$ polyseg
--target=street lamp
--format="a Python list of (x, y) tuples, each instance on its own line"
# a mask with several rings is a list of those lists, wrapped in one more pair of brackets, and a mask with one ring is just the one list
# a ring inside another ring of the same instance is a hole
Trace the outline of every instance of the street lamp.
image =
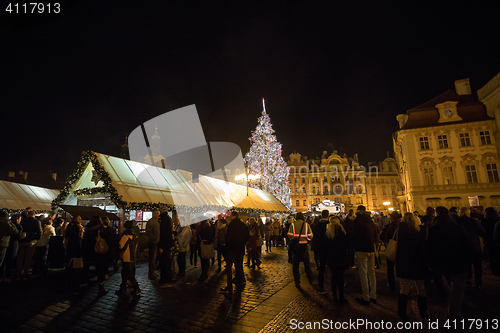
[(244, 181), (246, 182), (247, 190), (247, 197), (249, 194), (249, 182), (254, 181), (260, 179), (260, 175), (258, 174), (241, 174), (235, 177), (236, 182), (237, 181)]

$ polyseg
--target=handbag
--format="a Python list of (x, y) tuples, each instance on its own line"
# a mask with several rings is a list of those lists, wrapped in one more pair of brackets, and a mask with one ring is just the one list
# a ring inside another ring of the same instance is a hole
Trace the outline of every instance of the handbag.
[(215, 255), (215, 251), (213, 242), (209, 244), (205, 244), (202, 240), (200, 247), (201, 245), (201, 257), (204, 259), (210, 259), (214, 257)]
[[(299, 233), (299, 237), (291, 239), (289, 243), (290, 251), (293, 253), (298, 253), (299, 251), (299, 244), (301, 233), (306, 222), (304, 221), (303, 220), (303, 224)], [(293, 224), (293, 225), (294, 235), (295, 233), (295, 224)]]
[(83, 258), (71, 258), (68, 264), (68, 267), (75, 269), (79, 269), (83, 268)]
[(263, 246), (263, 240), (261, 236), (259, 234), (259, 236), (256, 241), (256, 246), (259, 247)]
[(389, 241), (385, 251), (385, 255), (386, 259), (391, 260), (389, 261), (396, 262), (397, 248), (398, 230), (396, 230), (393, 236)]
[(100, 236), (100, 230), (98, 230), (98, 235), (96, 238), (96, 243), (94, 247), (94, 249), (95, 253), (104, 254), (108, 252), (109, 248), (109, 247), (107, 244), (105, 239)]

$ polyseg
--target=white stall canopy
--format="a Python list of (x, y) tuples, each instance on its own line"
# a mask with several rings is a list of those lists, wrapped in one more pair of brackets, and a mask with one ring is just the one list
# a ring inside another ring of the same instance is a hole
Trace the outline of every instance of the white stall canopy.
[[(109, 196), (116, 206), (125, 209), (141, 209), (137, 207), (145, 203), (159, 203), (171, 206), (175, 206), (177, 210), (188, 209), (213, 210), (234, 208), (256, 210), (271, 212), (287, 212), (286, 207), (271, 194), (261, 190), (250, 188), (247, 195), (247, 187), (205, 175), (200, 175), (197, 183), (193, 182), (191, 173), (183, 170), (171, 170), (153, 166), (98, 153), (86, 152), (79, 165), (81, 176), (68, 183), (55, 204), (76, 204), (77, 199), (93, 198)], [(118, 196), (111, 194), (113, 190)]]
[(31, 206), (35, 210), (42, 210), (47, 211), (51, 210), (51, 202), (59, 195), (59, 191), (36, 186), (23, 184), (0, 180), (0, 209), (4, 208), (14, 210), (21, 210)]

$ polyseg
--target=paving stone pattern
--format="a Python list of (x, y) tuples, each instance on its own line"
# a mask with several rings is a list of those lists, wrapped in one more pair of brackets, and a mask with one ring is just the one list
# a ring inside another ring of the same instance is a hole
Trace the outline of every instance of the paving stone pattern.
[[(111, 292), (97, 299), (97, 285), (91, 285), (85, 297), (81, 298), (75, 293), (76, 289), (63, 283), (63, 271), (50, 271), (47, 276), (0, 286), (0, 332), (211, 332), (292, 332), (290, 320), (295, 318), (300, 321), (320, 321), (326, 318), (334, 321), (346, 321), (362, 318), (372, 321), (390, 321), (396, 324), (397, 292), (390, 292), (386, 285), (385, 266), (377, 271), (378, 304), (367, 306), (360, 305), (354, 299), (361, 291), (357, 269), (346, 271), (346, 295), (348, 302), (342, 305), (333, 302), (331, 294), (318, 295), (317, 284), (309, 285), (305, 276), (301, 278), (303, 289), (299, 291), (294, 285), (291, 266), (287, 261), (286, 249), (278, 248), (269, 254), (264, 253), (260, 269), (252, 270), (245, 266), (247, 285), (240, 297), (236, 293), (231, 299), (220, 292), (218, 288), (226, 286), (225, 273), (216, 274), (217, 264), (210, 267), (209, 280), (202, 284), (196, 282), (201, 272), (200, 263), (197, 269), (189, 265), (184, 279), (179, 280), (169, 288), (160, 289), (156, 281), (147, 280), (147, 263), (139, 264), (137, 271), (137, 278), (143, 291), (140, 296), (124, 295), (119, 297), (113, 294), (121, 282), (120, 274), (114, 274), (106, 282), (106, 287)], [(467, 287), (466, 318), (500, 319), (499, 278), (491, 275), (485, 267), (484, 288), (481, 292), (471, 287)], [(433, 319), (444, 320), (444, 303), (440, 301), (431, 287), (429, 293), (429, 311)], [(414, 296), (409, 305), (408, 313), (412, 320), (420, 320)], [(329, 289), (329, 272), (324, 285)]]

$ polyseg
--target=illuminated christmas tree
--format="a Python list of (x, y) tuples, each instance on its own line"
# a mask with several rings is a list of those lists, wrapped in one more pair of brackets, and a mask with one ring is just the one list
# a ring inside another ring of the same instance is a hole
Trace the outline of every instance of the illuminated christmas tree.
[(288, 185), (289, 169), (282, 156), (282, 145), (277, 140), (272, 127), (269, 115), (266, 112), (265, 103), (263, 98), (263, 108), (262, 115), (258, 120), (258, 124), (255, 131), (252, 132), (250, 151), (245, 156), (245, 160), (248, 172), (251, 174), (259, 174), (260, 178), (257, 182), (250, 184), (251, 187), (258, 188), (273, 194), (279, 200), (290, 210), (292, 210), (292, 202), (290, 197), (291, 191)]

